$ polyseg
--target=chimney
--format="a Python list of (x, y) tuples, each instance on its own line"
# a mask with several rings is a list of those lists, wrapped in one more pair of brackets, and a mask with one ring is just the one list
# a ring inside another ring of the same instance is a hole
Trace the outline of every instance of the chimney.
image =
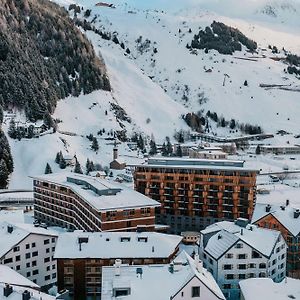
[(241, 228), (240, 234), (243, 235), (243, 228)]
[(82, 243), (88, 243), (88, 237), (78, 237), (79, 251), (83, 250), (82, 249)]
[(196, 268), (199, 273), (202, 273), (203, 271), (203, 264), (201, 260), (200, 259), (198, 254), (196, 254), (194, 259)]
[(115, 140), (113, 151), (113, 160), (117, 160), (118, 158), (118, 150), (117, 145)]
[(152, 250), (153, 254), (155, 250), (154, 247), (155, 246), (152, 246)]
[(283, 205), (279, 207), (282, 208), (280, 209), (284, 211), (285, 210), (285, 206)]
[(30, 300), (31, 296), (29, 291), (27, 290), (25, 290), (22, 294), (22, 300)]
[(174, 264), (175, 263), (171, 262), (169, 268), (170, 273), (173, 274), (174, 272)]
[(3, 289), (3, 294), (6, 298), (7, 297), (13, 292), (13, 287), (8, 284), (5, 284), (4, 288)]
[(115, 268), (115, 276), (120, 276), (121, 271), (121, 267), (122, 261), (121, 259), (116, 259), (115, 262), (114, 266)]
[(11, 225), (7, 225), (7, 232), (11, 234), (13, 231), (13, 226)]
[(300, 209), (295, 209), (294, 214), (294, 218), (297, 219), (300, 215)]
[(290, 202), (290, 200), (288, 199), (286, 199), (286, 206), (288, 206)]
[(218, 237), (217, 237), (219, 241), (222, 237), (222, 235), (220, 234), (218, 234)]
[(265, 208), (266, 212), (270, 212), (271, 208), (271, 205), (269, 204), (265, 206), (267, 207)]

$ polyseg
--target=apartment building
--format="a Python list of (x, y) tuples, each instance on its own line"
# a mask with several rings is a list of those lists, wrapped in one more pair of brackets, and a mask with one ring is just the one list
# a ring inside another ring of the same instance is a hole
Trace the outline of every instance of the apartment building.
[(275, 282), (280, 282), (285, 278), (286, 270), (286, 254), (287, 248), (286, 243), (280, 232), (268, 229), (260, 228), (254, 225), (248, 225), (248, 221), (244, 219), (238, 219), (235, 223), (226, 221), (220, 222), (210, 226), (200, 232), (200, 256), (203, 260), (204, 267), (208, 269), (216, 280), (227, 299), (232, 300), (240, 299), (239, 281), (249, 278), (270, 278)]
[(0, 223), (0, 263), (14, 270), (34, 283), (42, 287), (49, 287), (57, 282), (56, 266), (56, 262), (53, 257), (57, 240), (57, 233), (46, 229), (41, 228), (28, 224), (12, 224), (5, 222)]
[(100, 299), (101, 293), (102, 266), (113, 266), (116, 259), (122, 259), (123, 263), (131, 265), (166, 264), (171, 262), (179, 251), (179, 247), (182, 237), (173, 235), (169, 235), (153, 232), (145, 232), (141, 233), (131, 232), (97, 232), (91, 233), (79, 231), (71, 233), (66, 233), (59, 236), (54, 257), (57, 259), (58, 271), (58, 290), (67, 289), (75, 299)]
[(72, 173), (64, 173), (62, 174), (50, 174), (37, 177), (33, 177), (34, 193), (34, 215), (37, 220), (52, 225), (64, 227), (72, 230), (76, 229), (90, 231), (137, 231), (135, 230), (152, 231), (155, 227), (155, 207), (159, 207), (160, 204), (156, 201), (149, 198), (119, 184), (113, 183), (100, 178), (94, 178), (90, 176)]
[(287, 273), (289, 277), (297, 278), (300, 279), (300, 210), (292, 205), (291, 206), (288, 199), (283, 205), (256, 204), (255, 210), (253, 216), (252, 223), (253, 223), (263, 228), (268, 228), (280, 231), (282, 235), (287, 243), (288, 247), (287, 254)]
[(204, 228), (209, 225), (222, 220), (233, 220), (240, 217), (244, 218), (251, 219), (256, 199), (256, 178), (257, 170), (244, 168), (244, 161), (170, 158), (165, 158), (159, 157), (155, 158), (149, 158), (145, 164), (131, 165), (135, 168), (134, 175), (135, 190), (161, 203), (161, 207), (156, 212), (156, 221), (161, 224), (166, 224), (170, 226), (170, 232), (178, 234), (183, 231), (193, 231)]
[(190, 300), (194, 299), (205, 300), (225, 300), (225, 297), (212, 276), (203, 266), (197, 254), (194, 259), (188, 255), (184, 250), (170, 264), (150, 265), (140, 265), (134, 266), (123, 264), (121, 260), (116, 260), (114, 266), (103, 267), (102, 280), (102, 300), (112, 300), (120, 297), (125, 300), (168, 300)]

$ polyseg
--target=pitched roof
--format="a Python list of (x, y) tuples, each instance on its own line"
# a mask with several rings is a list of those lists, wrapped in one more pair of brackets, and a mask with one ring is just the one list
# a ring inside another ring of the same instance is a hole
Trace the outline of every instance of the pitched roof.
[(242, 241), (268, 258), (270, 256), (277, 241), (281, 233), (277, 231), (258, 227), (254, 225), (247, 225), (246, 228), (241, 227), (232, 222), (220, 222), (210, 226), (203, 231), (211, 230), (211, 232), (216, 232), (208, 241), (205, 250), (206, 252), (216, 259), (218, 259), (222, 256), (235, 244), (239, 241)]
[(294, 236), (296, 236), (300, 234), (300, 215), (298, 218), (294, 218), (294, 213), (295, 209), (294, 207), (290, 205), (282, 207), (278, 205), (272, 205), (270, 206), (270, 210), (268, 213), (266, 210), (266, 205), (264, 204), (256, 204), (254, 212), (252, 219), (252, 223), (255, 223), (268, 215), (272, 215), (275, 218)]
[[(34, 227), (32, 224), (22, 224), (24, 223), (16, 224), (11, 224), (7, 222), (1, 222), (0, 225), (0, 241), (6, 241), (0, 243), (0, 258), (4, 255), (25, 238), (30, 234), (39, 234), (44, 235), (57, 236), (57, 233), (47, 229)], [(12, 231), (11, 234), (8, 230), (8, 227), (12, 227)]]

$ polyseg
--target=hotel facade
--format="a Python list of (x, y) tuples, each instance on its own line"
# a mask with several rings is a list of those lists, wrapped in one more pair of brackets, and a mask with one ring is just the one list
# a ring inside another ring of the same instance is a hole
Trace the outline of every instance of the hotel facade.
[(156, 221), (161, 224), (166, 224), (170, 226), (170, 232), (178, 234), (183, 231), (201, 229), (213, 223), (223, 220), (234, 220), (240, 217), (242, 218), (251, 219), (256, 199), (256, 180), (257, 170), (244, 168), (244, 161), (169, 158), (150, 158), (145, 164), (133, 165), (134, 169), (134, 180), (135, 190), (161, 203), (161, 207), (156, 210)]

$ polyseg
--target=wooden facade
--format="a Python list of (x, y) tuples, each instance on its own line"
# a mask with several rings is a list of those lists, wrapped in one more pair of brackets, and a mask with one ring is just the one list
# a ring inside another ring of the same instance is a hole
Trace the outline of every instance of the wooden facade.
[(287, 275), (290, 277), (300, 279), (300, 234), (295, 236), (275, 218), (272, 214), (268, 214), (259, 220), (254, 223), (261, 227), (268, 228), (280, 231), (282, 235), (287, 243), (288, 247), (287, 254)]
[(158, 167), (149, 165), (142, 166), (140, 165), (135, 167), (134, 179), (136, 192), (137, 191), (161, 203), (161, 208), (156, 211), (156, 219), (158, 223), (169, 225), (171, 228), (170, 232), (179, 234), (181, 231), (201, 229), (212, 223), (222, 220), (234, 220), (241, 217), (251, 220), (256, 199), (256, 171), (236, 169), (226, 170), (206, 167), (208, 169), (184, 168), (178, 168), (175, 166)]
[(88, 231), (137, 231), (138, 228), (142, 228), (145, 231), (154, 231), (155, 225), (155, 211), (154, 207), (140, 207), (117, 209), (113, 208), (101, 211), (97, 210), (88, 202), (70, 188), (60, 185), (44, 181), (34, 180), (34, 215), (35, 219), (48, 224), (67, 228), (72, 230), (77, 229)]

